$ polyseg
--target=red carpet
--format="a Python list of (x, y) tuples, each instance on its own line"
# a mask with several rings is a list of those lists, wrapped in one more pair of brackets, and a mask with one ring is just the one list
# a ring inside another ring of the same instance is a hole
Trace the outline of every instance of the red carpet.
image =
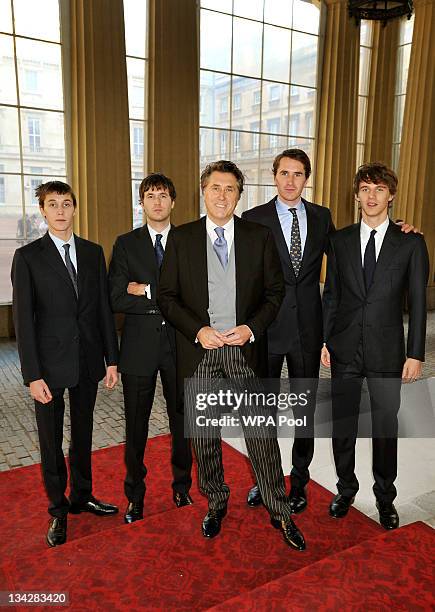
[[(23, 468), (0, 474), (0, 492), (10, 500), (8, 510), (0, 513), (0, 545), (2, 564), (0, 571), (0, 589), (69, 591), (71, 610), (203, 610), (237, 598), (231, 609), (299, 609), (289, 605), (289, 590), (295, 595), (296, 574), (310, 591), (310, 610), (322, 609), (318, 594), (338, 593), (341, 583), (346, 584), (348, 567), (364, 568), (363, 560), (371, 558), (378, 572), (384, 570), (385, 581), (392, 554), (397, 556), (394, 539), (375, 523), (353, 508), (345, 520), (337, 521), (327, 516), (331, 494), (315, 483), (309, 485), (309, 509), (295, 519), (306, 537), (307, 551), (299, 552), (289, 549), (278, 532), (271, 528), (265, 508), (248, 509), (245, 500), (247, 490), (252, 481), (246, 458), (227, 446), (223, 449), (226, 479), (231, 488), (229, 511), (220, 534), (215, 540), (207, 540), (201, 536), (201, 522), (206, 510), (206, 501), (193, 486), (194, 506), (176, 510), (171, 498), (168, 436), (151, 439), (147, 451), (149, 472), (145, 520), (128, 526), (121, 523), (124, 508), (122, 446), (94, 452), (95, 495), (119, 504), (122, 513), (115, 518), (101, 518), (88, 515), (72, 516), (69, 520), (68, 543), (52, 550), (45, 545), (46, 516), (38, 466)], [(388, 540), (392, 552), (386, 555), (386, 569), (380, 564), (382, 549), (375, 544), (382, 539)], [(356, 578), (365, 586), (365, 579), (352, 569), (348, 591)], [(254, 588), (260, 593), (257, 606), (250, 596)], [(417, 535), (430, 543), (429, 530)], [(319, 572), (314, 579), (304, 572), (315, 571), (319, 565)], [(331, 580), (334, 574), (340, 578), (334, 585)], [(277, 596), (266, 592), (277, 587)], [(31, 510), (23, 517), (23, 507)], [(419, 550), (415, 543), (413, 554)]]

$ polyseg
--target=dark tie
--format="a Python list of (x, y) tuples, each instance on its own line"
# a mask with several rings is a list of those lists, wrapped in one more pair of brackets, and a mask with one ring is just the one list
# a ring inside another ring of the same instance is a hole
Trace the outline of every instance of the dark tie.
[(290, 257), (291, 261), (294, 271), (296, 278), (298, 275), (300, 270), (302, 258), (302, 252), (300, 232), (299, 224), (297, 214), (296, 208), (289, 208), (289, 211), (292, 213), (293, 217), (291, 232)]
[(157, 234), (155, 240), (155, 247), (154, 245), (156, 259), (159, 270), (161, 267), (164, 255), (164, 250), (163, 246), (161, 242), (163, 236), (161, 234)]
[(69, 252), (70, 248), (70, 244), (64, 244), (63, 247), (65, 251), (65, 263), (75, 291), (77, 297), (78, 295), (77, 274), (74, 266), (71, 260)]
[(376, 230), (373, 229), (370, 234), (370, 237), (366, 246), (364, 256), (364, 276), (366, 291), (368, 291), (372, 284), (376, 266), (375, 238)]
[(214, 230), (218, 237), (213, 244), (213, 247), (218, 257), (223, 268), (225, 269), (227, 265), (228, 261), (228, 247), (227, 242), (224, 236), (224, 232), (225, 230), (221, 227), (216, 227)]

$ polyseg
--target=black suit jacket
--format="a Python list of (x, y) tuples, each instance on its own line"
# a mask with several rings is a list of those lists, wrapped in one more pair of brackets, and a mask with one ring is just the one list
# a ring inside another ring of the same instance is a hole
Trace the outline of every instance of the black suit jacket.
[[(194, 343), (198, 332), (204, 326), (210, 325), (208, 310), (209, 303), (206, 240), (206, 217), (173, 229), (168, 240), (159, 285), (158, 300), (162, 313), (176, 327), (177, 357), (177, 377), (180, 393), (185, 378), (192, 377), (205, 352), (200, 343)], [(283, 278), (278, 255), (271, 232), (266, 228), (234, 217), (234, 241), (236, 273), (236, 325), (247, 324), (255, 335), (255, 342), (245, 344), (242, 349), (248, 364), (258, 376), (267, 377), (267, 341), (266, 330), (277, 314), (284, 294)]]
[[(147, 226), (144, 226), (118, 237), (115, 243), (109, 268), (109, 286), (112, 308), (114, 312), (125, 314), (124, 326), (122, 331), (119, 364), (118, 368), (120, 372), (140, 376), (150, 376), (154, 374), (159, 362), (160, 335), (162, 331), (162, 318), (156, 302), (157, 289), (159, 281), (159, 271), (151, 238)], [(129, 282), (134, 282), (150, 284), (151, 292), (151, 300), (145, 296), (131, 295), (127, 293), (127, 286)], [(166, 323), (169, 337), (175, 354), (175, 333), (172, 327)]]
[(43, 237), (18, 249), (14, 256), (11, 274), (13, 286), (13, 315), (22, 372), (25, 384), (43, 378), (50, 388), (64, 388), (77, 386), (79, 379), (79, 345), (85, 357), (91, 379), (96, 382), (105, 376), (105, 365), (117, 365), (118, 348), (113, 316), (110, 308), (107, 286), (107, 276), (104, 255), (101, 246), (75, 236), (78, 274), (78, 300), (66, 267), (54, 243), (47, 232)]
[[(377, 372), (400, 372), (407, 356), (424, 362), (426, 319), (426, 288), (429, 267), (427, 247), (421, 234), (405, 234), (390, 220), (377, 261), (373, 283), (367, 293), (364, 284), (360, 240), (360, 223), (353, 225), (336, 232), (330, 239), (331, 246), (328, 257), (327, 277), (323, 297), (325, 341), (333, 359), (342, 364), (352, 362), (361, 339), (363, 343), (365, 368)], [(409, 322), (407, 349), (405, 355), (405, 346), (402, 314), (405, 294), (408, 300)]]
[(319, 283), (323, 255), (327, 247), (329, 234), (335, 230), (329, 209), (309, 202), (303, 199), (307, 216), (307, 236), (303, 256), (302, 264), (298, 277), (295, 276), (275, 205), (276, 197), (267, 203), (244, 212), (242, 218), (268, 226), (273, 233), (280, 257), (285, 283), (285, 296), (277, 317), (268, 330), (269, 352), (273, 354), (286, 354), (291, 350), (295, 337), (299, 336), (301, 344), (305, 351), (315, 351), (320, 349), (323, 341), (321, 301)]

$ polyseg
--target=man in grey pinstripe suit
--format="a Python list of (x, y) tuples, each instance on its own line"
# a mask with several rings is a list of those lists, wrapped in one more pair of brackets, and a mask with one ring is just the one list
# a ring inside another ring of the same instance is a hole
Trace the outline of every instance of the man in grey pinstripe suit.
[[(184, 380), (192, 377), (202, 380), (225, 378), (241, 380), (267, 376), (267, 328), (275, 318), (284, 295), (283, 279), (279, 258), (271, 231), (254, 223), (243, 221), (234, 216), (234, 211), (243, 190), (244, 176), (234, 163), (222, 160), (208, 165), (201, 174), (201, 186), (207, 211), (207, 217), (174, 229), (168, 239), (160, 280), (158, 302), (164, 317), (176, 328), (178, 396), (181, 403)], [(291, 519), (291, 506), (286, 494), (279, 447), (276, 437), (246, 437), (246, 444), (264, 503), (270, 514), (272, 525), (281, 531), (287, 544), (298, 550), (305, 550), (304, 538)], [(205, 436), (193, 440), (198, 463), (199, 484), (202, 491), (208, 498), (209, 508), (202, 525), (203, 535), (210, 538), (219, 534), (222, 520), (226, 514), (229, 489), (224, 479), (220, 436)]]

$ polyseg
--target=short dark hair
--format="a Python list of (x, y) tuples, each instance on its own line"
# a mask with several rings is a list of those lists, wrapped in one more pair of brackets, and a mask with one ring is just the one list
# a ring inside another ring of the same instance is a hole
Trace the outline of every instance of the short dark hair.
[(44, 202), (47, 195), (51, 193), (55, 193), (61, 195), (67, 194), (71, 195), (72, 199), (74, 208), (76, 208), (77, 204), (76, 196), (69, 185), (63, 182), (59, 181), (50, 181), (40, 184), (35, 190), (35, 195), (38, 199), (39, 204), (40, 208), (44, 208)]
[(367, 163), (360, 166), (355, 176), (353, 186), (355, 195), (358, 194), (360, 183), (365, 182), (377, 184), (386, 184), (391, 194), (395, 195), (397, 191), (398, 179), (394, 171), (381, 162), (370, 162), (372, 163)]
[(176, 192), (174, 184), (170, 178), (161, 173), (151, 173), (143, 179), (139, 187), (139, 197), (142, 202), (145, 192), (150, 190), (157, 189), (162, 189), (167, 190), (169, 194), (172, 201), (176, 200)]
[(281, 159), (285, 158), (285, 157), (296, 160), (302, 163), (304, 167), (306, 179), (308, 179), (311, 173), (311, 165), (310, 160), (306, 152), (301, 149), (294, 148), (292, 149), (287, 149), (275, 157), (273, 164), (272, 171), (274, 176), (276, 176), (279, 166)]
[(244, 176), (242, 172), (235, 163), (227, 160), (218, 160), (220, 161), (213, 162), (207, 165), (202, 172), (200, 180), (201, 182), (201, 188), (202, 192), (203, 192), (208, 182), (210, 175), (214, 172), (218, 172), (229, 173), (233, 174), (237, 181), (239, 196), (242, 194), (244, 186)]

